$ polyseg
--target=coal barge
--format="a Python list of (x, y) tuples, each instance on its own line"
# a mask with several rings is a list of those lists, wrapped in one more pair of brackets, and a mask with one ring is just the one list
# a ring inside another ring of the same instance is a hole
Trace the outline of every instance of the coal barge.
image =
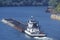
[(45, 37), (47, 35), (44, 33), (42, 33), (39, 27), (39, 25), (37, 21), (32, 17), (30, 17), (32, 18), (28, 20), (27, 25), (24, 24), (13, 19), (2, 19), (2, 22), (9, 25), (14, 28), (21, 32), (26, 34), (32, 37)]
[(2, 22), (16, 29), (21, 32), (24, 32), (25, 28), (25, 25), (20, 22), (16, 21), (18, 20), (13, 19), (9, 18), (11, 19), (2, 19)]

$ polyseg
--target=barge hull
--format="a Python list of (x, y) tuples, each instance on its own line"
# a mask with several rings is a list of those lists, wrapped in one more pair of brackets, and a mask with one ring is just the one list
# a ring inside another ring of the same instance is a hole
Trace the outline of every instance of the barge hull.
[(24, 32), (25, 28), (24, 29), (25, 25), (20, 22), (17, 21), (13, 19), (2, 19), (2, 22), (16, 29), (21, 32)]

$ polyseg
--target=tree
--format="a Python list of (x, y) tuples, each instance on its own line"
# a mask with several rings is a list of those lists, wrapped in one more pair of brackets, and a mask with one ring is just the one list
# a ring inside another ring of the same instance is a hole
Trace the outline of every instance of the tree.
[(55, 9), (57, 13), (60, 13), (60, 2)]
[(56, 6), (57, 4), (57, 0), (49, 0), (48, 5), (51, 6)]

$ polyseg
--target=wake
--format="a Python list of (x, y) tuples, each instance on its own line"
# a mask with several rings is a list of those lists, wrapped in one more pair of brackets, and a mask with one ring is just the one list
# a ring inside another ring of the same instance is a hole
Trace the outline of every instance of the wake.
[(33, 37), (37, 40), (55, 40), (53, 38), (45, 37)]

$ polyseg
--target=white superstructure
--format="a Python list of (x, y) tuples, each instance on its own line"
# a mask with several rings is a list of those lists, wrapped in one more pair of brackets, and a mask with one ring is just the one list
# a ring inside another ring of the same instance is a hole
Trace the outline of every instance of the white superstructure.
[(47, 36), (45, 34), (41, 33), (39, 27), (38, 23), (35, 19), (31, 18), (30, 21), (29, 19), (27, 25), (28, 23), (27, 28), (25, 31), (25, 33), (31, 36), (40, 37)]

